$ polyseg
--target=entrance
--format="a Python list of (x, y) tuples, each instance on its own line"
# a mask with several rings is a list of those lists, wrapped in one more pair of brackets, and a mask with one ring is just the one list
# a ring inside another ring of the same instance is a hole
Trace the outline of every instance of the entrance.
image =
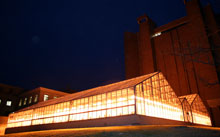
[(193, 121), (192, 113), (191, 108), (189, 104), (186, 100), (187, 99), (183, 99), (182, 102), (183, 111), (184, 119), (185, 122), (189, 122), (192, 123)]

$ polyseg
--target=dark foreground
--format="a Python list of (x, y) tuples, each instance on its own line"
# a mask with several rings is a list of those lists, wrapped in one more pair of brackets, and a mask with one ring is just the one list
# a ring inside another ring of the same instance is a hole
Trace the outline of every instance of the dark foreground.
[(0, 137), (220, 137), (220, 128), (205, 127), (193, 126), (120, 126), (114, 127), (103, 127), (85, 128), (65, 129), (53, 130), (41, 131), (31, 132), (8, 134)]

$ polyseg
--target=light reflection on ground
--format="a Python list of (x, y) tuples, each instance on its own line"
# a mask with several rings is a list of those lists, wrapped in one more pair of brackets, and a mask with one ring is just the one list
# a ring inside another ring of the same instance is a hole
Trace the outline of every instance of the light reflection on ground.
[(69, 129), (50, 130), (44, 131), (30, 132), (13, 134), (9, 134), (4, 136), (0, 136), (1, 137), (71, 137), (117, 137), (115, 136), (124, 137), (175, 137), (179, 136), (184, 137), (219, 137), (220, 135), (220, 128), (207, 127), (193, 126), (160, 126), (162, 125), (154, 126), (151, 125), (147, 126), (125, 126), (105, 127), (81, 128)]

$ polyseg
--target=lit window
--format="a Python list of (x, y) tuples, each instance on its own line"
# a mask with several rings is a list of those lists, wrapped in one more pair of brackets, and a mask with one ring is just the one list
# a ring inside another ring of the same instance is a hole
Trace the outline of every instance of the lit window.
[(54, 99), (58, 98), (56, 97), (58, 96), (54, 96)]
[(35, 95), (34, 103), (35, 102), (39, 101), (38, 100), (38, 95)]
[(25, 106), (27, 102), (27, 98), (25, 98), (24, 100), (24, 104)]
[(0, 105), (1, 103), (1, 98), (0, 100)]
[(22, 104), (22, 99), (20, 99), (19, 104), (20, 107)]
[(163, 33), (159, 32), (157, 34), (156, 32), (153, 36), (152, 34), (152, 37), (156, 37), (161, 35)]
[(29, 100), (29, 104), (33, 103), (32, 102), (32, 96), (30, 96)]
[(11, 106), (12, 102), (13, 101), (7, 101), (6, 104), (6, 106)]
[(44, 95), (44, 101), (47, 101), (49, 97), (48, 95)]

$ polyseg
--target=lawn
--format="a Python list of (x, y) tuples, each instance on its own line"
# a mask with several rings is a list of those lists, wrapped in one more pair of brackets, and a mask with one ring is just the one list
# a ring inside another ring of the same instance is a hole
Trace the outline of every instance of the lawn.
[(81, 128), (68, 129), (50, 130), (45, 131), (29, 132), (20, 133), (12, 134), (8, 134), (0, 137), (220, 137), (220, 128), (205, 127), (193, 126), (154, 126), (150, 125), (148, 126), (125, 126), (105, 127)]

